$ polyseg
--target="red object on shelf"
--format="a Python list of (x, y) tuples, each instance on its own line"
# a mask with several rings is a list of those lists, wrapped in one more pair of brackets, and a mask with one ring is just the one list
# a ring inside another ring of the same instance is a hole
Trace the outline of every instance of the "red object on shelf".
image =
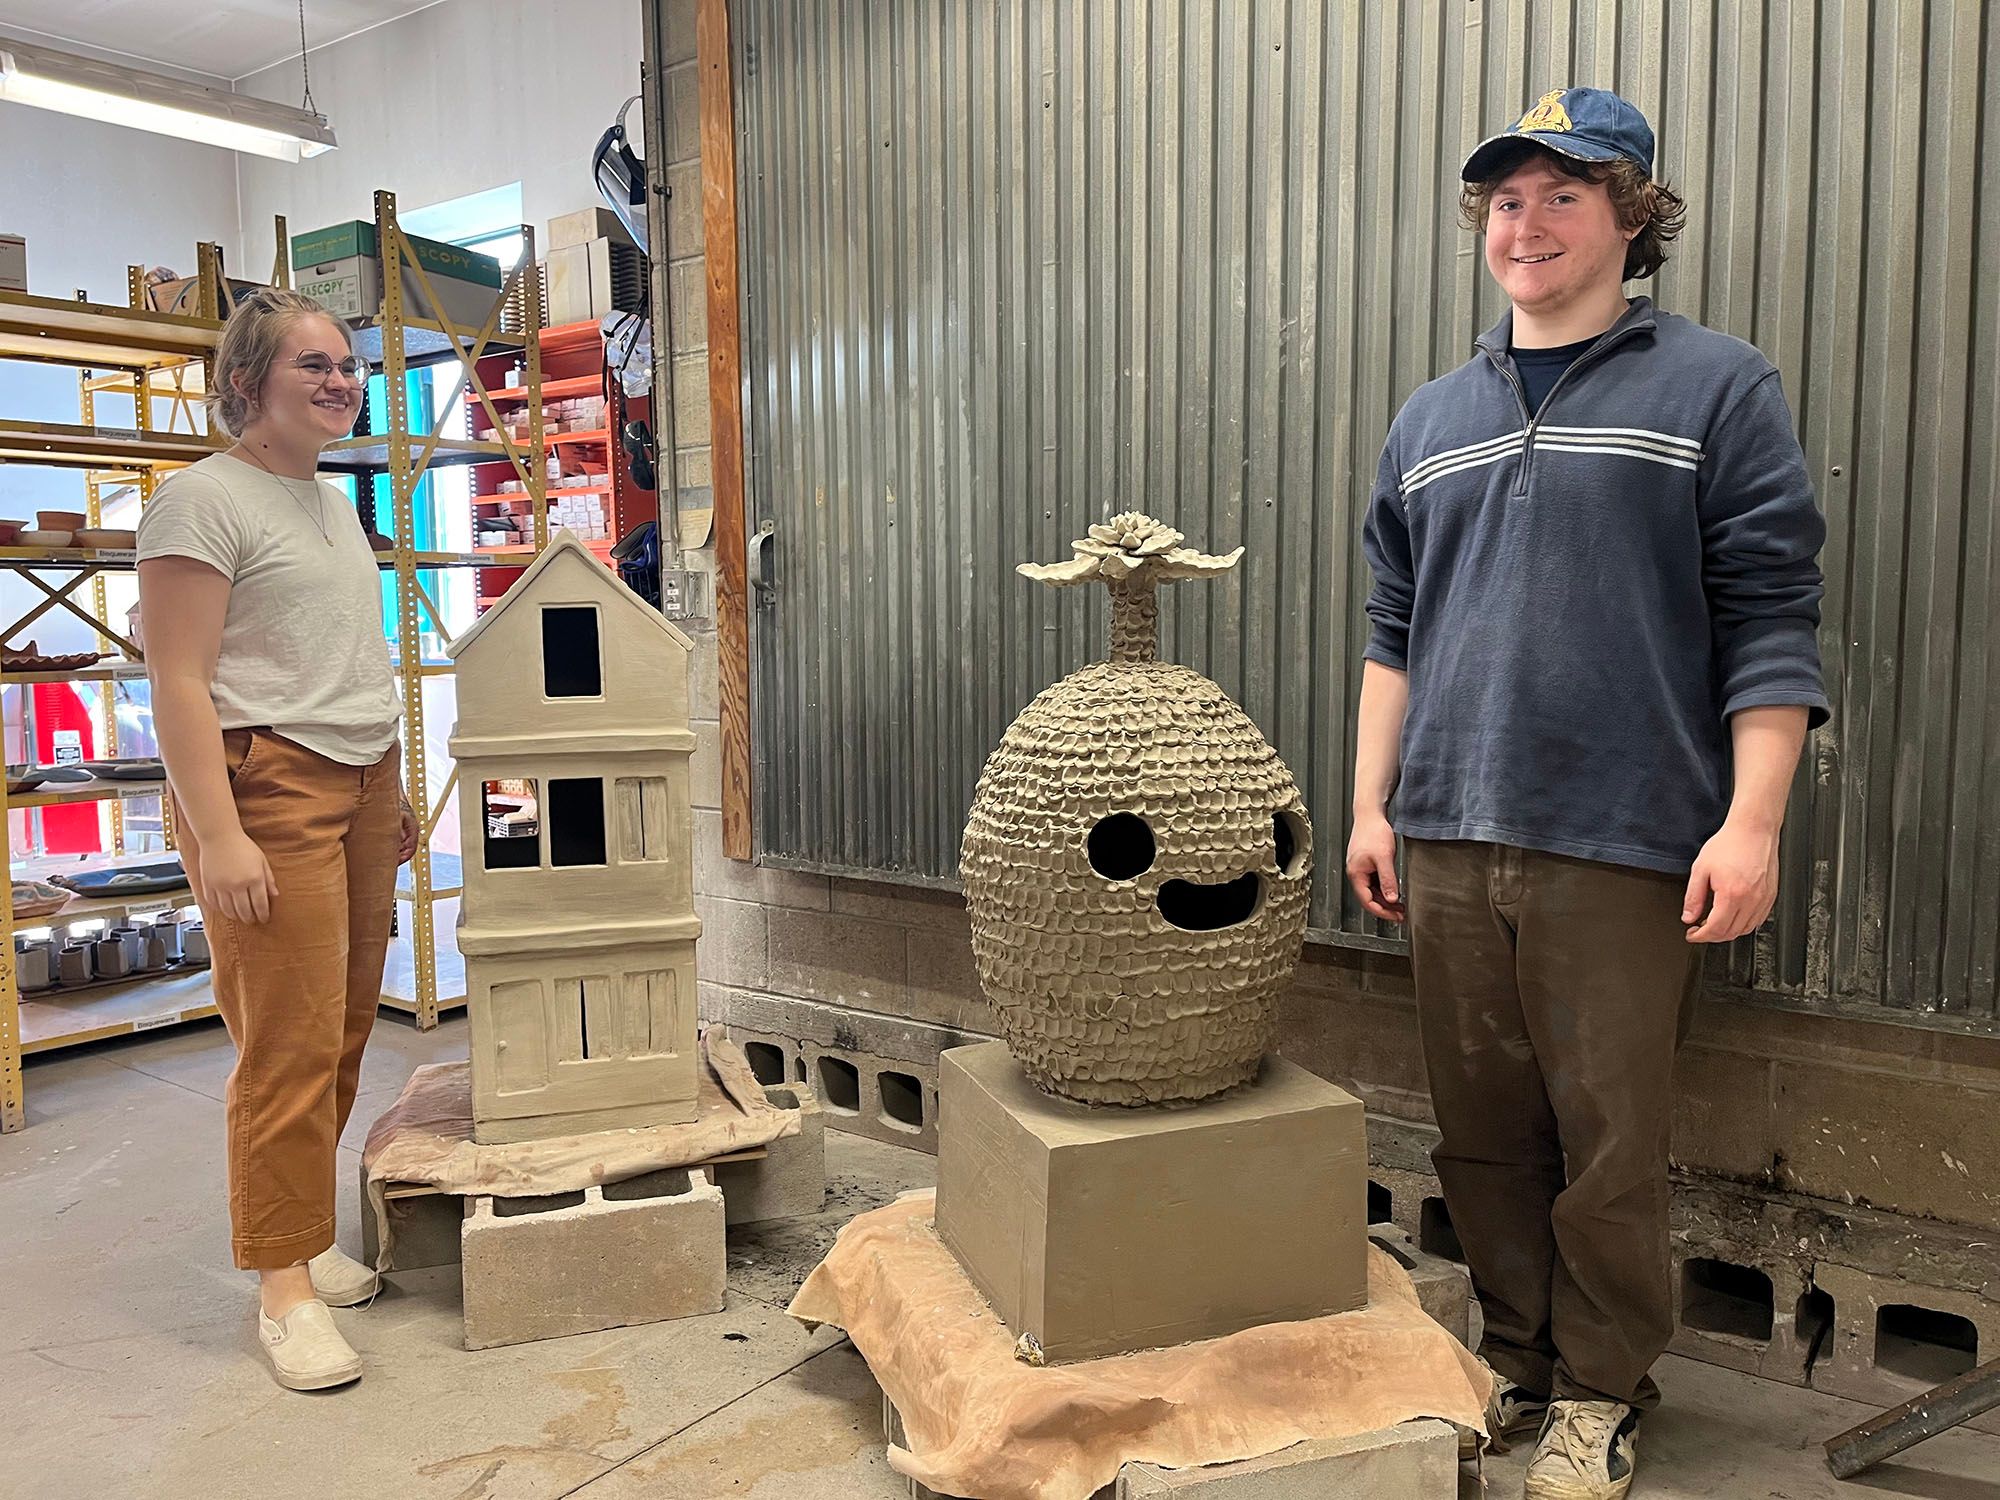
[[(61, 731), (78, 731), (82, 760), (95, 760), (97, 724), (74, 685), (67, 683), (33, 684), (35, 739), (34, 764), (55, 764), (55, 735)], [(44, 850), (50, 854), (93, 853), (102, 852), (101, 822), (97, 803), (49, 804), (41, 809)]]

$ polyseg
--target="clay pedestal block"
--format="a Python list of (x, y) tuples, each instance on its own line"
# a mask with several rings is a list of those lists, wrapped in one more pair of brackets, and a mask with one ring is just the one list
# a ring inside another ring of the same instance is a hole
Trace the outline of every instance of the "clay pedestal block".
[(940, 1058), (940, 1144), (936, 1223), (939, 1234), (1012, 1334), (1033, 1336), (1050, 1362), (1092, 1358), (1216, 1337), (1257, 1325), (1348, 1311), (1366, 1304), (1366, 1150), (1363, 1106), (1343, 1090), (1275, 1057), (1265, 1059), (1253, 1084), (1193, 1106), (1147, 1109), (1087, 1107), (1036, 1090), (1001, 1042), (947, 1050)]

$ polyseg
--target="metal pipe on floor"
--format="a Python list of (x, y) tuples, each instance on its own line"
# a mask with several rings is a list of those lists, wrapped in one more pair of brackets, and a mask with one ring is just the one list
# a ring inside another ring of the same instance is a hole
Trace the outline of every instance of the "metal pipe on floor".
[(1848, 1479), (1885, 1459), (2000, 1406), (2000, 1358), (1979, 1366), (1826, 1442), (1827, 1460), (1836, 1478)]

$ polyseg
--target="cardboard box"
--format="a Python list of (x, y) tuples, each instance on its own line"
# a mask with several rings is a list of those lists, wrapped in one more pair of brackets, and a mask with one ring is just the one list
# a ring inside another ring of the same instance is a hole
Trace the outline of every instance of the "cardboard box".
[(614, 312), (636, 310), (645, 303), (645, 263), (643, 255), (633, 246), (602, 237), (583, 244), (552, 250), (546, 259), (548, 296), (547, 315), (550, 327), (600, 319)]
[(18, 234), (0, 233), (0, 290), (27, 292), (26, 239)]
[(1255, 1326), (1352, 1310), (1367, 1303), (1366, 1149), (1364, 1111), (1358, 1099), (1293, 1064), (1268, 1056), (1256, 1082), (1199, 1104), (1170, 1110), (1093, 1107), (1055, 1098), (1034, 1088), (1002, 1042), (949, 1049), (940, 1056), (937, 1231), (1012, 1334), (1032, 1336), (1050, 1362), (1094, 1358), (1212, 1338)]
[(635, 243), (615, 213), (608, 207), (596, 206), (553, 217), (548, 223), (546, 249), (552, 251), (584, 244), (596, 239), (606, 238), (636, 249)]
[[(325, 303), (338, 317), (358, 320), (378, 316), (381, 304), (381, 265), (373, 223), (356, 219), (291, 238), (295, 287)], [(442, 317), (467, 332), (477, 332), (492, 311), (503, 283), (497, 259), (416, 236), (408, 236), (415, 256), (443, 304)], [(437, 321), (439, 314), (425, 297), (415, 274), (406, 267), (401, 281), (407, 316)]]

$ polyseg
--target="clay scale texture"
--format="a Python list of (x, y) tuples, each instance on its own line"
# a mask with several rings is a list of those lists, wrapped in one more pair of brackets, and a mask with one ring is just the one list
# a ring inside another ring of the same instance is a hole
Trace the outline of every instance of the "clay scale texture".
[(1003, 1037), (1031, 1080), (1048, 1092), (1085, 1103), (1133, 1106), (1198, 1100), (1249, 1080), (1274, 1041), (1276, 1005), (1295, 967), (1306, 922), (1311, 867), (1311, 829), (1293, 776), (1247, 715), (1215, 683), (1184, 666), (1157, 660), (1158, 583), (1221, 574), (1242, 556), (1212, 557), (1181, 547), (1182, 535), (1142, 514), (1126, 513), (1091, 528), (1068, 563), (1021, 566), (1024, 576), (1062, 587), (1098, 580), (1110, 588), (1112, 655), (1065, 678), (1036, 697), (1011, 725), (981, 775), (960, 855), (979, 976)]

